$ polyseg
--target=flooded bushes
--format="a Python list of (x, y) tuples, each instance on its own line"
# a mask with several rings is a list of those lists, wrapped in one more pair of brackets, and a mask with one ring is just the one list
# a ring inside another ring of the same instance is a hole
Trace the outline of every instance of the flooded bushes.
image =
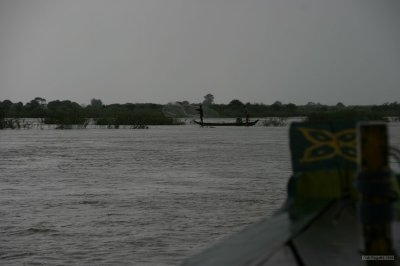
[(43, 122), (40, 120), (34, 119), (36, 120), (28, 119), (22, 119), (8, 118), (6, 119), (0, 119), (0, 129), (27, 129), (38, 128), (42, 129), (43, 127)]
[(48, 124), (52, 125), (53, 124), (66, 126), (69, 125), (78, 125), (82, 127), (86, 127), (88, 124), (88, 119), (79, 117), (62, 116), (60, 117), (49, 117), (44, 119), (44, 124)]
[(131, 126), (133, 128), (144, 128), (149, 125), (170, 125), (175, 124), (175, 120), (171, 118), (166, 117), (160, 112), (145, 112), (138, 111), (134, 112), (125, 112), (117, 113), (111, 116), (109, 115), (105, 117), (100, 117), (95, 119), (95, 125), (101, 125), (106, 126), (110, 128), (117, 128), (121, 125), (127, 126)]
[(286, 126), (287, 124), (287, 120), (286, 118), (276, 117), (272, 117), (267, 119), (262, 122), (262, 126), (267, 127), (277, 127)]
[(55, 129), (68, 129), (77, 128), (81, 129), (86, 128), (89, 123), (89, 119), (87, 119), (83, 117), (79, 113), (75, 112), (64, 112), (56, 111), (47, 117), (43, 119), (43, 123), (49, 125), (56, 125)]
[(16, 123), (15, 125), (13, 119), (6, 119), (2, 118), (4, 119), (0, 119), (0, 129), (6, 129), (8, 128), (13, 129), (17, 128), (17, 127)]
[(336, 110), (334, 111), (315, 112), (307, 115), (307, 121), (313, 122), (336, 121), (362, 121), (360, 120), (367, 121), (384, 121), (386, 120), (384, 116), (378, 112), (373, 112), (362, 110)]

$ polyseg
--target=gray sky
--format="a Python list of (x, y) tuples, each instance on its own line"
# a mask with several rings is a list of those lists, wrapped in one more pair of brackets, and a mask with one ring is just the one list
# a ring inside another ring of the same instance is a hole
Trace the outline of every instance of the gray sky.
[(0, 100), (27, 101), (37, 96), (50, 100), (67, 99), (88, 104), (91, 98), (101, 98), (106, 105), (111, 103), (142, 102), (165, 103), (172, 101), (200, 102), (207, 93), (214, 94), (216, 103), (227, 103), (233, 99), (238, 99), (244, 102), (261, 102), (270, 104), (277, 100), (287, 103), (304, 104), (310, 101), (326, 104), (335, 104), (340, 101), (346, 104), (378, 104), (400, 100), (400, 1), (394, 0), (217, 0), (0, 0)]

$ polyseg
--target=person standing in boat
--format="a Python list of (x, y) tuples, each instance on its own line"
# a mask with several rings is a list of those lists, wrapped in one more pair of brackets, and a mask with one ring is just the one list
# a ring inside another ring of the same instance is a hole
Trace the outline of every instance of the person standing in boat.
[(244, 107), (245, 111), (245, 119), (247, 125), (249, 122), (249, 113), (247, 107), (247, 106)]
[(198, 109), (195, 109), (199, 112), (200, 118), (201, 123), (203, 123), (203, 111), (202, 104), (200, 104)]

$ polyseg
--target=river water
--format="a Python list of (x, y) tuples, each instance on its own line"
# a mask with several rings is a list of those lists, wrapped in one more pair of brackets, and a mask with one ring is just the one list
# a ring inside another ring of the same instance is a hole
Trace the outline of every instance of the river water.
[[(0, 265), (176, 265), (186, 258), (250, 224), (270, 215), (281, 206), (286, 196), (286, 184), (291, 172), (290, 170), (287, 127), (271, 128), (262, 127), (240, 128), (201, 128), (187, 124), (186, 126), (154, 126), (147, 130), (110, 129), (62, 130), (0, 130)], [(398, 126), (394, 132), (400, 132)]]

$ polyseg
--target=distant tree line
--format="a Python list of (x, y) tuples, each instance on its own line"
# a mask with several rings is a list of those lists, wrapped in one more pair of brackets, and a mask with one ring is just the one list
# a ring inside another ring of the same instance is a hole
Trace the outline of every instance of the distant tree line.
[[(37, 96), (36, 98), (24, 104), (21, 102), (14, 103), (9, 100), (0, 101), (0, 128), (5, 126), (5, 119), (12, 118), (41, 118), (45, 124), (58, 124), (62, 125), (81, 124), (87, 123), (88, 118), (93, 119), (97, 125), (168, 125), (179, 123), (162, 111), (165, 105), (149, 103), (132, 103), (104, 105), (100, 99), (92, 99), (90, 105), (84, 106), (69, 100), (56, 100), (48, 102), (43, 98)], [(246, 109), (252, 117), (306, 117), (310, 120), (314, 121), (323, 120), (347, 120), (351, 119), (358, 120), (381, 120), (387, 117), (393, 117), (398, 119), (400, 115), (400, 102), (385, 103), (380, 105), (356, 106), (346, 106), (341, 102), (331, 106), (310, 102), (304, 105), (296, 105), (292, 103), (285, 104), (279, 101), (277, 101), (270, 105), (259, 103), (244, 103), (239, 100), (235, 99), (227, 104), (215, 104), (213, 95), (207, 94), (202, 103), (190, 103), (187, 101), (177, 102), (184, 111), (182, 116), (192, 117), (195, 115), (194, 108), (200, 104), (213, 111), (206, 113), (205, 117), (243, 117)]]
[(252, 117), (278, 117), (282, 118), (293, 117), (306, 117), (309, 121), (342, 120), (384, 120), (390, 118), (397, 120), (399, 120), (400, 114), (400, 102), (385, 103), (380, 105), (357, 105), (345, 106), (343, 103), (339, 102), (335, 105), (324, 105), (319, 103), (309, 102), (303, 105), (296, 105), (293, 103), (289, 103), (285, 104), (279, 101), (275, 101), (272, 105), (268, 105), (261, 103), (244, 103), (237, 99), (232, 100), (229, 104), (216, 104), (213, 102), (214, 96), (208, 93), (204, 98), (202, 104), (215, 111), (209, 114), (217, 114), (221, 117), (243, 117), (246, 108)]
[(45, 124), (72, 125), (74, 124), (79, 125), (86, 123), (89, 118), (94, 120), (96, 125), (112, 125), (116, 126), (123, 125), (169, 125), (177, 123), (174, 119), (165, 116), (162, 111), (162, 105), (156, 104), (131, 104), (133, 103), (104, 105), (101, 100), (96, 99), (92, 99), (91, 104), (86, 106), (82, 106), (75, 102), (68, 100), (55, 100), (47, 103), (45, 99), (37, 97), (24, 105), (22, 102), (14, 103), (9, 100), (0, 101), (0, 119), (4, 124), (5, 119), (14, 118), (41, 118)]

